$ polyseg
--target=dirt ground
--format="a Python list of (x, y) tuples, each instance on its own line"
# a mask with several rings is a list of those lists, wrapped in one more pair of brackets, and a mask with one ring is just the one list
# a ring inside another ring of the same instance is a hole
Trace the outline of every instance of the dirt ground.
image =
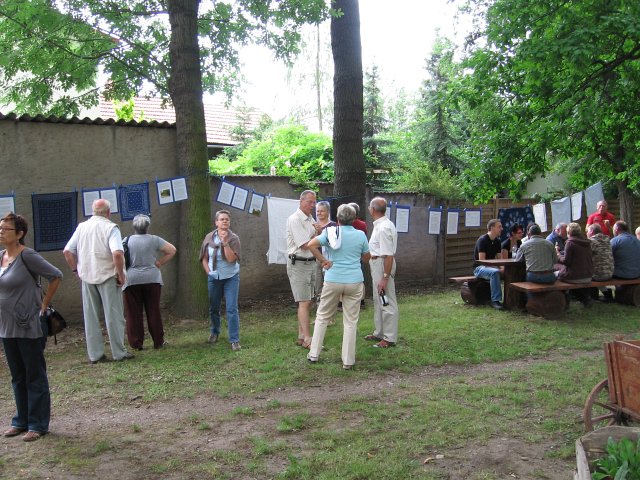
[[(49, 443), (67, 441), (69, 448), (84, 444), (94, 445), (101, 437), (106, 443), (105, 452), (101, 452), (99, 464), (93, 476), (75, 474), (65, 468), (63, 463), (48, 461), (37, 467), (29, 466), (23, 478), (77, 479), (113, 477), (115, 471), (119, 480), (155, 478), (205, 478), (202, 474), (188, 473), (179, 469), (149, 475), (148, 465), (162, 463), (163, 459), (182, 458), (189, 462), (199, 462), (215, 451), (230, 450), (249, 459), (254, 448), (250, 438), (258, 436), (271, 438), (282, 415), (300, 411), (300, 405), (312, 416), (328, 416), (337, 401), (353, 398), (370, 398), (385, 403), (397, 402), (406, 393), (400, 386), (410, 384), (414, 389), (427, 388), (444, 377), (463, 376), (473, 383), (473, 378), (491, 372), (496, 374), (503, 370), (525, 368), (537, 362), (553, 362), (554, 356), (498, 363), (484, 364), (465, 367), (430, 367), (413, 374), (390, 373), (381, 377), (354, 381), (343, 379), (304, 388), (284, 388), (259, 396), (234, 396), (219, 398), (203, 395), (196, 398), (146, 404), (133, 397), (127, 407), (110, 408), (108, 399), (97, 399), (92, 408), (79, 408), (63, 415), (53, 412), (50, 435), (28, 446), (18, 439), (0, 438), (0, 452), (5, 464), (15, 456), (24, 461), (25, 449), (46, 449)], [(458, 450), (425, 453), (424, 461), (428, 459), (425, 469), (438, 472), (439, 478), (462, 479), (497, 478), (503, 479), (528, 479), (545, 478), (556, 480), (570, 479), (576, 462), (549, 457), (549, 453), (559, 446), (551, 443), (531, 444), (509, 438), (492, 438), (486, 445), (468, 445)], [(271, 478), (288, 466), (288, 460), (284, 456), (272, 455), (268, 467), (270, 472), (248, 477), (246, 471), (227, 478)], [(230, 421), (233, 409), (239, 406), (253, 408), (259, 414), (248, 416), (237, 415)], [(338, 428), (345, 428), (364, 420), (346, 415)], [(12, 413), (12, 402), (3, 402), (0, 413), (6, 420)], [(299, 445), (306, 441), (303, 435), (287, 434), (286, 441)], [(190, 419), (205, 419), (210, 428), (204, 430), (188, 423)], [(277, 410), (267, 408), (275, 401), (281, 402)], [(478, 477), (477, 472), (492, 472), (490, 477)], [(138, 425), (139, 433), (132, 433), (133, 424)], [(312, 449), (314, 445), (305, 445), (300, 450)], [(206, 478), (216, 478), (215, 472)]]

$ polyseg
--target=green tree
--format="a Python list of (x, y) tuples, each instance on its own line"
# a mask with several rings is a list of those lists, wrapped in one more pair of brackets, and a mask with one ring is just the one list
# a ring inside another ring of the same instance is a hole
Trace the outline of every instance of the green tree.
[(126, 101), (114, 101), (114, 110), (117, 120), (134, 121), (134, 120), (140, 122), (144, 120), (145, 116), (144, 111), (140, 111), (140, 113), (136, 119), (134, 112), (135, 103), (133, 98), (131, 98)]
[(458, 175), (464, 166), (459, 151), (464, 141), (464, 117), (460, 111), (459, 106), (451, 102), (451, 86), (460, 70), (459, 66), (454, 60), (454, 45), (450, 40), (438, 37), (426, 65), (427, 78), (423, 83), (415, 114), (415, 121), (412, 127), (415, 135), (416, 147), (426, 161), (434, 165), (440, 165), (454, 175)]
[(359, 7), (358, 0), (334, 0), (333, 6), (342, 13), (331, 18), (331, 43), (334, 62), (334, 115), (333, 144), (335, 168), (334, 195), (338, 197), (350, 197), (363, 207), (365, 203), (366, 179), (363, 146), (363, 79)]
[[(364, 75), (363, 94), (363, 144), (365, 151), (365, 163), (366, 167), (375, 169), (385, 167), (387, 162), (382, 155), (379, 146), (379, 140), (378, 135), (387, 130), (387, 120), (385, 116), (384, 101), (380, 87), (380, 78), (377, 65), (374, 64)], [(373, 175), (374, 183), (376, 177)], [(373, 178), (370, 174), (368, 178)]]
[(374, 64), (371, 69), (365, 72), (363, 88), (363, 138), (372, 138), (376, 135), (385, 131), (387, 127), (388, 122), (385, 115), (384, 101), (379, 84), (380, 78), (378, 71), (378, 66)]
[(640, 3), (621, 0), (595, 0), (588, 2), (568, 2), (564, 0), (494, 0), (486, 9), (483, 0), (474, 1), (477, 11), (484, 19), (484, 29), (473, 36), (482, 40), (473, 50), (465, 66), (474, 72), (464, 80), (460, 95), (473, 110), (473, 131), (468, 153), (472, 168), (467, 172), (468, 187), (479, 201), (506, 187), (514, 197), (521, 193), (526, 183), (533, 175), (547, 171), (554, 162), (569, 171), (573, 188), (583, 188), (600, 179), (617, 187), (623, 218), (632, 223), (633, 191), (640, 186), (640, 24)]
[(392, 131), (400, 131), (409, 129), (411, 118), (411, 111), (413, 108), (414, 100), (408, 96), (404, 88), (400, 88), (393, 96), (393, 98), (388, 101), (388, 114), (389, 120), (388, 125), (388, 129)]
[[(303, 22), (317, 22), (326, 15), (327, 7), (323, 0), (246, 0), (207, 2), (196, 0), (59, 0), (54, 3), (49, 0), (4, 0), (0, 5), (0, 67), (2, 71), (2, 100), (15, 103), (17, 112), (64, 114), (77, 114), (79, 107), (97, 104), (97, 72), (99, 68), (110, 78), (103, 93), (109, 99), (129, 99), (144, 90), (171, 100), (176, 112), (176, 156), (180, 172), (186, 175), (191, 200), (181, 205), (179, 249), (179, 277), (175, 308), (183, 315), (203, 314), (206, 310), (206, 289), (201, 279), (197, 256), (200, 241), (210, 227), (211, 219), (204, 112), (202, 100), (203, 90), (231, 92), (238, 82), (238, 48), (250, 41), (261, 42), (273, 49), (277, 57), (285, 57), (297, 51), (298, 27)], [(80, 91), (76, 95), (65, 94), (56, 99), (56, 92)]]
[(273, 166), (277, 175), (288, 176), (302, 189), (317, 189), (315, 182), (320, 181), (329, 182), (333, 180), (333, 157), (331, 137), (323, 133), (317, 133), (309, 132), (303, 125), (282, 125), (265, 132), (259, 138), (247, 143), (240, 154), (231, 160), (226, 150), (220, 157), (210, 161), (211, 172), (219, 175), (235, 173), (240, 174), (256, 174), (269, 175)]

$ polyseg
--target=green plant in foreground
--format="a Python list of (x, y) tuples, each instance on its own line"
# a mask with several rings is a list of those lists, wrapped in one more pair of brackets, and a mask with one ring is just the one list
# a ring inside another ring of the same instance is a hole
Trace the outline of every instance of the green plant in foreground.
[(309, 414), (295, 414), (297, 415), (290, 416), (286, 415), (282, 417), (277, 426), (277, 430), (280, 432), (295, 432), (304, 429), (309, 419)]
[(607, 456), (596, 460), (596, 472), (593, 473), (592, 478), (596, 480), (612, 479), (617, 480), (635, 480), (640, 479), (640, 439), (635, 443), (628, 439), (622, 439), (617, 443), (610, 436), (607, 443)]

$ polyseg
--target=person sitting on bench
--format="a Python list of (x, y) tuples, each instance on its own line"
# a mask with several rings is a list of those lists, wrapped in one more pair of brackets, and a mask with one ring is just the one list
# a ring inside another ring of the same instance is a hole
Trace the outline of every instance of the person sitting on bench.
[(613, 277), (624, 279), (635, 279), (640, 277), (640, 241), (630, 233), (627, 223), (623, 221), (619, 221), (614, 224), (613, 230), (615, 236), (611, 241), (614, 263)]
[(508, 238), (502, 242), (501, 247), (501, 255), (503, 259), (513, 258), (515, 254), (520, 248), (522, 244), (522, 239), (524, 231), (523, 227), (520, 224), (516, 223), (510, 228), (510, 233)]
[(546, 284), (555, 282), (556, 278), (553, 267), (557, 260), (556, 251), (553, 244), (542, 237), (541, 230), (538, 224), (530, 224), (528, 231), (529, 241), (522, 244), (515, 257), (515, 261), (524, 261), (526, 264), (526, 280), (530, 282)]
[[(591, 282), (593, 274), (593, 264), (591, 248), (591, 242), (582, 235), (582, 230), (579, 224), (572, 222), (567, 226), (568, 237), (565, 247), (565, 253), (559, 257), (559, 262), (561, 267), (557, 274), (557, 279), (567, 283), (581, 284), (582, 283), (587, 284)], [(586, 306), (591, 305), (591, 298), (589, 289), (577, 289), (575, 294), (579, 301)]]
[(559, 249), (560, 253), (564, 251), (566, 239), (567, 239), (567, 223), (558, 223), (552, 233), (545, 238), (550, 242)]
[(500, 221), (496, 219), (491, 219), (487, 225), (488, 232), (478, 238), (474, 251), (474, 275), (479, 278), (483, 278), (489, 280), (491, 293), (491, 301), (493, 308), (500, 310), (504, 309), (501, 302), (502, 297), (500, 269), (481, 265), (476, 262), (477, 260), (494, 259), (501, 259), (501, 247), (500, 236), (502, 232), (502, 225)]
[[(604, 281), (609, 280), (612, 276), (614, 268), (614, 263), (611, 245), (609, 237), (603, 233), (599, 224), (595, 223), (587, 227), (587, 236), (591, 242), (593, 266), (593, 281)], [(592, 295), (594, 299), (599, 299), (599, 291), (603, 292), (605, 302), (613, 302), (613, 292), (606, 287), (592, 288)]]

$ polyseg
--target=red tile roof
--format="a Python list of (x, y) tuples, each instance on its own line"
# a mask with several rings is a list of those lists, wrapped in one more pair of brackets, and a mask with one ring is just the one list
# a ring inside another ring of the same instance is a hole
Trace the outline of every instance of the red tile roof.
[[(232, 128), (240, 124), (243, 113), (240, 109), (228, 108), (221, 104), (204, 103), (207, 140), (208, 145), (233, 145), (238, 144), (239, 140), (232, 138), (230, 132)], [(175, 123), (175, 113), (170, 103), (163, 108), (161, 98), (153, 98), (135, 97), (134, 102), (134, 118), (138, 119), (143, 112), (143, 120), (149, 122), (153, 121)], [(101, 98), (99, 108), (99, 116), (104, 119), (116, 117), (113, 102)], [(245, 127), (249, 130), (257, 128), (261, 119), (265, 114), (256, 110), (251, 110), (246, 114), (247, 122)]]

